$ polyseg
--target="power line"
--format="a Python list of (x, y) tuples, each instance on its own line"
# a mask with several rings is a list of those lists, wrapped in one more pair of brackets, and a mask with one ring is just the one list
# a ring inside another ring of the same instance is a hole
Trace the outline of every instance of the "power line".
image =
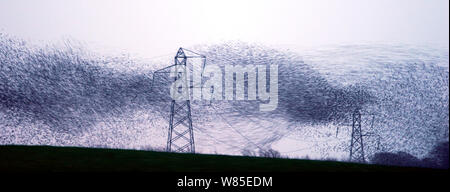
[[(223, 120), (225, 121), (228, 126), (229, 127), (235, 131), (237, 133), (244, 138), (249, 142), (254, 145), (262, 151), (266, 151), (264, 149), (255, 143), (250, 139), (243, 134), (232, 126), (231, 123), (229, 123), (220, 113), (219, 115), (222, 119)], [(218, 113), (217, 109), (212, 105), (211, 106), (214, 110), (215, 111)]]
[[(217, 142), (224, 144), (230, 147), (235, 148), (235, 150), (240, 151), (238, 150), (242, 150), (242, 147), (237, 147), (239, 146), (232, 145), (224, 141), (220, 140), (203, 130), (197, 127), (193, 126), (193, 128), (199, 131), (208, 136)], [(169, 123), (169, 121), (163, 117), (165, 117), (165, 116), (161, 111), (157, 110), (157, 111), (161, 117), (163, 119)]]

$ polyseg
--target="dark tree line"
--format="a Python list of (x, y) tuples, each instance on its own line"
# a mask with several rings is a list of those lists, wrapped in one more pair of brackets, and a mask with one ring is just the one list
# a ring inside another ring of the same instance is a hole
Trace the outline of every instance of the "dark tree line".
[(412, 155), (405, 152), (399, 152), (395, 153), (385, 152), (377, 153), (371, 158), (371, 162), (375, 164), (398, 166), (424, 167), (432, 168), (436, 168), (449, 169), (449, 141), (443, 142), (436, 145), (429, 153), (426, 158), (420, 159)]

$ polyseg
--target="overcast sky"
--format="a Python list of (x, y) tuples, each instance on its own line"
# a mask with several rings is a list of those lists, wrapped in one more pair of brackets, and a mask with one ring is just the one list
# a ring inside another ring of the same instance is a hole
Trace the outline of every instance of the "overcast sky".
[(265, 1), (225, 0), (221, 1), (201, 0), (158, 1), (154, 0), (142, 1), (125, 0), (121, 1), (101, 0), (0, 0), (0, 32), (5, 32), (24, 39), (44, 41), (56, 41), (66, 38), (73, 38), (84, 42), (127, 51), (150, 57), (176, 51), (177, 47), (228, 40), (237, 40), (262, 43), (269, 45), (282, 45), (301, 46), (346, 43), (387, 42), (440, 44), (448, 47), (449, 35), (449, 0), (443, 0), (281, 0)]

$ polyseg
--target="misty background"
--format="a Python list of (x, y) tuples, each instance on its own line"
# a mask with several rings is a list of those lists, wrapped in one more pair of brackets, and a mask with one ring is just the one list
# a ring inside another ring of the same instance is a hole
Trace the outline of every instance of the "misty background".
[(299, 1), (291, 0), (274, 0), (218, 1), (196, 0), (183, 1), (179, 0), (162, 1), (156, 0), (149, 1), (139, 0), (126, 1), (122, 0), (69, 0), (65, 1), (49, 0), (30, 1), (26, 0), (5, 0), (0, 2), (0, 30), (30, 40), (41, 41), (61, 41), (67, 38), (73, 38), (94, 47), (95, 51), (123, 51), (130, 54), (137, 54), (142, 57), (152, 57), (170, 53), (178, 47), (212, 43), (230, 40), (239, 40), (247, 42), (257, 42), (269, 45), (308, 46), (320, 45), (376, 42), (390, 43), (439, 44), (448, 46), (449, 38), (449, 2), (445, 0), (306, 0)]

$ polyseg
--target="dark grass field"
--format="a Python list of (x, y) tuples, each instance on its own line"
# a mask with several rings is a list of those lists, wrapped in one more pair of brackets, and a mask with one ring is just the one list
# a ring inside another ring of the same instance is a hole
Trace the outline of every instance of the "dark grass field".
[(0, 171), (3, 172), (156, 172), (164, 172), (168, 171), (173, 172), (441, 172), (444, 170), (440, 170), (406, 167), (396, 167), (325, 161), (269, 158), (218, 155), (186, 154), (160, 152), (129, 150), (88, 148), (68, 147), (32, 146), (0, 146)]

